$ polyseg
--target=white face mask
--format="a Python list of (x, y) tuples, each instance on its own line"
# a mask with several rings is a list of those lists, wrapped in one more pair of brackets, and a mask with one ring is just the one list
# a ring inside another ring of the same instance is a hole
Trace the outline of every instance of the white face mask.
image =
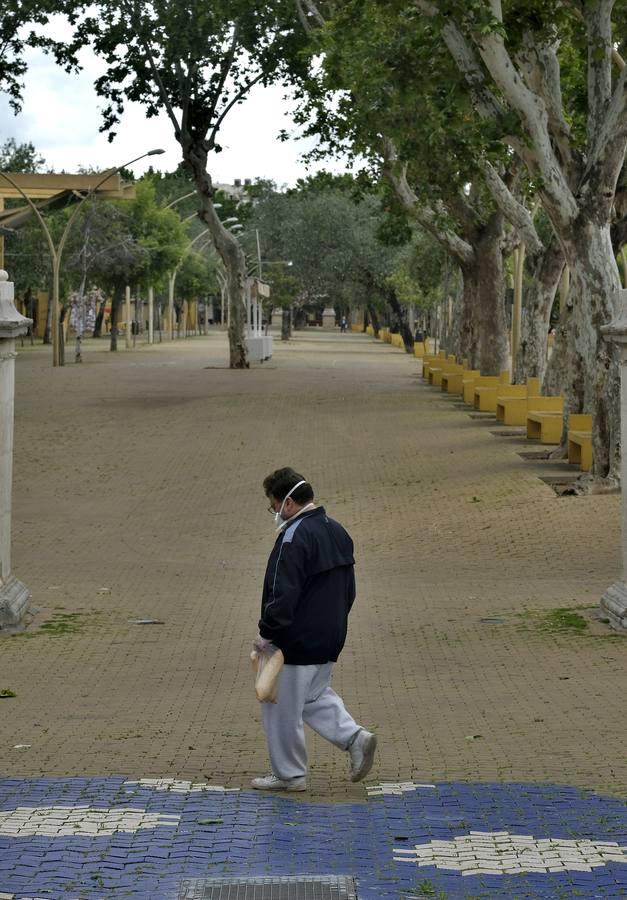
[(284, 505), (286, 501), (296, 489), (302, 485), (308, 483), (304, 480), (301, 480), (287, 493), (284, 499), (278, 512), (275, 512), (274, 516), (274, 520), (277, 530), (281, 529), (288, 520), (284, 519), (282, 515)]

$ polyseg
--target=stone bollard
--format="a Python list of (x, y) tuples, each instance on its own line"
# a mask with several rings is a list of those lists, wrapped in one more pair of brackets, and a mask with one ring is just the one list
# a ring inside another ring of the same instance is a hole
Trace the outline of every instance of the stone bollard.
[(616, 311), (614, 321), (600, 328), (605, 340), (614, 342), (619, 352), (621, 388), (620, 395), (621, 432), (622, 546), (623, 580), (612, 585), (607, 589), (600, 602), (601, 611), (609, 620), (612, 627), (619, 631), (627, 630), (627, 290), (620, 289), (615, 307)]
[(26, 333), (32, 321), (19, 313), (14, 305), (14, 287), (4, 270), (0, 270), (0, 629), (19, 624), (28, 608), (30, 594), (27, 588), (11, 574), (11, 515), (15, 367), (15, 338)]

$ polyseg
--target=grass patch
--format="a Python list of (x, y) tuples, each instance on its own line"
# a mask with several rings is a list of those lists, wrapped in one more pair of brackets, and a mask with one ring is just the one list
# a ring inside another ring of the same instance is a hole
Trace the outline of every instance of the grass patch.
[[(590, 604), (571, 607), (562, 607), (545, 610), (530, 609), (516, 614), (518, 622), (517, 631), (531, 631), (541, 635), (560, 637), (583, 637), (588, 640), (605, 641), (626, 640), (626, 635), (608, 628), (609, 620), (598, 616), (596, 609), (591, 608)], [(502, 629), (496, 629), (500, 635)]]
[(588, 624), (585, 618), (578, 612), (570, 608), (559, 608), (545, 612), (542, 616), (539, 625), (540, 629), (547, 632), (562, 634), (566, 633), (573, 634), (582, 634), (587, 630)]
[(554, 635), (578, 636), (587, 634), (588, 628), (588, 621), (576, 608), (563, 607), (540, 611), (529, 611), (519, 614), (525, 625), (543, 634)]
[(57, 611), (39, 625), (36, 621), (31, 626), (25, 630), (11, 635), (11, 639), (33, 639), (39, 636), (44, 635), (56, 637), (70, 634), (74, 634), (82, 630), (86, 624), (85, 619), (85, 615), (98, 615), (97, 611), (93, 613), (77, 612), (61, 612)]
[(55, 613), (50, 620), (46, 621), (39, 627), (39, 631), (43, 632), (46, 634), (57, 636), (79, 632), (83, 624), (81, 621), (82, 613)]
[(7, 698), (14, 698), (18, 696), (12, 689), (8, 688), (0, 689), (0, 698), (4, 699)]
[(433, 900), (446, 900), (446, 893), (437, 889), (435, 885), (430, 880), (424, 880), (419, 884), (417, 888), (408, 890), (403, 892), (402, 897), (407, 899), (412, 898), (433, 898)]

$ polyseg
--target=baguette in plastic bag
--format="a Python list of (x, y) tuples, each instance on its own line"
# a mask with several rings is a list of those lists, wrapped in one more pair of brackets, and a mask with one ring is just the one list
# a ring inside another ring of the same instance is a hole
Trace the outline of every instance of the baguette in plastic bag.
[(257, 699), (261, 702), (267, 702), (276, 703), (278, 699), (278, 678), (284, 663), (284, 657), (282, 651), (270, 644), (264, 652), (253, 650), (251, 654), (251, 662), (253, 669), (256, 673), (255, 688)]

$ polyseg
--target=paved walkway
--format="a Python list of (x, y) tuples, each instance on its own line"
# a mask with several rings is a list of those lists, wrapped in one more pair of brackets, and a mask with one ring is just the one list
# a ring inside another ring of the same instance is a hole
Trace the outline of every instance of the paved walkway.
[[(627, 763), (624, 707), (627, 643), (596, 624), (580, 632), (559, 608), (593, 607), (619, 570), (619, 497), (558, 498), (536, 475), (561, 465), (520, 459), (521, 439), (494, 435), (495, 424), (471, 417), (451, 400), (422, 385), (416, 360), (362, 335), (302, 334), (254, 372), (227, 371), (225, 338), (219, 334), (115, 355), (90, 348), (85, 365), (52, 371), (44, 350), (24, 348), (17, 365), (14, 570), (29, 586), (41, 612), (26, 635), (0, 640), (0, 686), (18, 695), (2, 701), (0, 812), (0, 896), (85, 897), (176, 896), (181, 878), (231, 874), (343, 873), (358, 876), (359, 897), (398, 897), (402, 888), (445, 891), (444, 897), (627, 896)], [(260, 579), (274, 533), (259, 485), (269, 470), (287, 463), (308, 474), (323, 505), (353, 533), (358, 556), (358, 600), (334, 683), (356, 718), (379, 732), (382, 746), (367, 786), (389, 785), (372, 792), (346, 781), (346, 758), (312, 739), (310, 791), (301, 798), (265, 798), (247, 790), (249, 778), (268, 769), (246, 657), (258, 614)], [(442, 868), (438, 852), (459, 866), (477, 859), (484, 871)], [(533, 855), (515, 873), (525, 835)], [(164, 624), (133, 624), (148, 617)]]

